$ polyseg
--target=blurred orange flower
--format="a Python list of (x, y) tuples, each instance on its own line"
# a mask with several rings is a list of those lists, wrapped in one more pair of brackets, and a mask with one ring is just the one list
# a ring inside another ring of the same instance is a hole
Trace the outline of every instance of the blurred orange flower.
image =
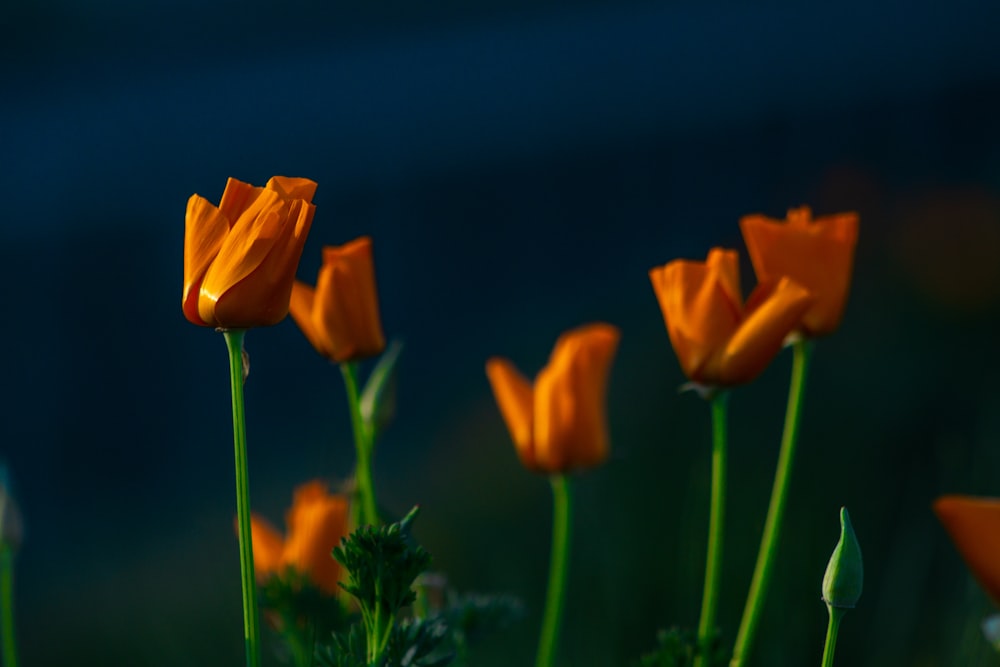
[(949, 495), (938, 498), (932, 507), (972, 573), (996, 604), (1000, 604), (1000, 499), (955, 495)]
[(507, 425), (522, 464), (530, 470), (548, 473), (560, 473), (571, 469), (595, 467), (608, 457), (609, 443), (605, 406), (606, 387), (611, 364), (620, 338), (620, 330), (609, 324), (597, 323), (583, 326), (565, 333), (557, 340), (548, 364), (537, 376), (533, 385), (506, 359), (492, 358), (486, 363), (486, 372), (502, 415)]
[(348, 499), (342, 495), (328, 495), (326, 485), (316, 479), (295, 488), (292, 508), (286, 514), (287, 540), (267, 521), (255, 514), (251, 515), (251, 528), (255, 573), (259, 582), (272, 575), (280, 576), (288, 568), (294, 568), (297, 573), (305, 575), (321, 590), (331, 595), (338, 594), (341, 566), (332, 558), (331, 551), (348, 532)]
[(758, 281), (762, 285), (774, 285), (784, 277), (790, 278), (808, 290), (813, 296), (813, 301), (802, 317), (801, 324), (797, 329), (807, 336), (819, 336), (831, 333), (840, 323), (850, 285), (854, 253), (858, 235), (859, 216), (853, 211), (812, 219), (810, 207), (789, 209), (786, 223), (757, 214), (742, 217), (740, 225)]
[(341, 246), (328, 246), (323, 249), (323, 262), (315, 289), (296, 280), (291, 293), (290, 314), (310, 342), (318, 352), (332, 361), (347, 362), (377, 355), (386, 347), (380, 319), (372, 253), (372, 239), (363, 237)]
[(317, 184), (309, 179), (275, 176), (262, 188), (229, 178), (218, 207), (196, 194), (190, 197), (187, 208), (184, 248), (184, 267), (183, 312), (188, 320), (197, 325), (229, 329), (239, 329), (277, 324), (286, 316), (294, 276), (313, 217), (315, 208), (311, 203)]
[(737, 252), (714, 247), (705, 262), (678, 260), (650, 270), (649, 275), (666, 323), (669, 336), (684, 373), (695, 383), (708, 386), (729, 386), (749, 382), (759, 374), (779, 351), (785, 338), (797, 325), (810, 303), (810, 292), (785, 277), (771, 287), (758, 285), (744, 307), (741, 295)]

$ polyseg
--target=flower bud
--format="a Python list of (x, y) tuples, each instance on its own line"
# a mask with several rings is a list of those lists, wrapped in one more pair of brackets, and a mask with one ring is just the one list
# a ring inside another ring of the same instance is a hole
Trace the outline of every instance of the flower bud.
[(862, 554), (850, 521), (846, 508), (841, 508), (841, 535), (828, 564), (822, 584), (823, 599), (830, 608), (853, 608), (861, 595), (863, 582), (863, 569)]

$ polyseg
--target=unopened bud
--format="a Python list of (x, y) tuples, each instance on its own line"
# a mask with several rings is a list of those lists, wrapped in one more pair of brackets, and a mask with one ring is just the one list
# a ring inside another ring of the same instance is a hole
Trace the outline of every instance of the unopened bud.
[(852, 527), (846, 508), (841, 508), (841, 535), (828, 564), (822, 586), (823, 599), (829, 607), (846, 608), (853, 608), (861, 596), (863, 581), (863, 566), (861, 550)]

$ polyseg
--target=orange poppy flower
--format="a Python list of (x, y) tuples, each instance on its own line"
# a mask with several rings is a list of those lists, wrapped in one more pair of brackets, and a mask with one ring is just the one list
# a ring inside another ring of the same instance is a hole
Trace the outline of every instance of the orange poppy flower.
[(229, 178), (218, 208), (198, 194), (190, 196), (187, 207), (184, 252), (183, 312), (188, 320), (197, 325), (229, 329), (239, 329), (277, 324), (286, 316), (294, 276), (313, 217), (315, 208), (311, 203), (317, 184), (309, 179), (275, 176), (262, 188)]
[(788, 210), (787, 223), (760, 215), (751, 215), (741, 218), (740, 224), (758, 282), (767, 285), (776, 284), (782, 277), (788, 277), (804, 287), (813, 295), (813, 302), (803, 315), (799, 328), (806, 336), (821, 336), (835, 331), (841, 319), (850, 285), (854, 253), (858, 235), (858, 215), (853, 211), (812, 219), (809, 206)]
[(1000, 499), (953, 495), (939, 497), (934, 503), (933, 508), (970, 570), (995, 603), (1000, 604)]
[(293, 286), (289, 313), (318, 352), (332, 361), (345, 362), (378, 355), (386, 347), (380, 319), (372, 253), (372, 239), (363, 237), (341, 246), (331, 246), (323, 248), (323, 262), (315, 289), (296, 280)]
[(611, 364), (620, 336), (618, 328), (608, 324), (596, 323), (577, 328), (562, 335), (556, 343), (547, 366), (538, 374), (533, 385), (506, 359), (492, 358), (486, 363), (486, 373), (522, 464), (530, 470), (548, 473), (560, 473), (571, 469), (594, 467), (607, 459), (609, 444), (605, 407), (606, 387)]
[(286, 569), (293, 568), (300, 574), (306, 575), (319, 589), (331, 595), (338, 594), (341, 566), (331, 557), (331, 552), (348, 530), (348, 500), (344, 496), (328, 494), (326, 486), (321, 481), (311, 481), (296, 488), (291, 509), (286, 514), (286, 524), (289, 532), (286, 540), (269, 522), (254, 514), (250, 517), (255, 573), (259, 582), (273, 575), (281, 576)]
[(810, 302), (809, 292), (786, 277), (770, 288), (759, 284), (744, 307), (741, 295), (737, 252), (714, 247), (705, 262), (677, 260), (651, 270), (649, 274), (665, 320), (669, 336), (684, 373), (695, 383), (708, 386), (729, 386), (749, 382), (757, 376), (780, 350), (785, 338), (797, 325)]

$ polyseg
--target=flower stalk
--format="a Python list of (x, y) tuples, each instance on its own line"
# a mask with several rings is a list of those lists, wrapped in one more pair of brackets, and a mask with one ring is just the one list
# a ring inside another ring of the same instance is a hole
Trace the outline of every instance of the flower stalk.
[(847, 610), (843, 608), (828, 606), (829, 615), (829, 619), (822, 662), (822, 667), (833, 667), (835, 647), (839, 630), (840, 623)]
[(782, 527), (801, 419), (801, 411), (812, 348), (812, 343), (806, 339), (800, 339), (793, 344), (793, 364), (784, 427), (768, 511), (746, 604), (738, 631), (730, 667), (741, 667), (746, 657), (751, 651), (769, 587)]
[(572, 508), (572, 497), (569, 479), (564, 474), (552, 474), (550, 480), (553, 496), (553, 530), (549, 577), (546, 604), (536, 662), (536, 667), (552, 667), (555, 663), (565, 601), (565, 594), (568, 575), (568, 564), (571, 536)]
[(727, 451), (728, 439), (727, 419), (728, 413), (728, 392), (720, 391), (711, 398), (712, 427), (713, 431), (712, 473), (709, 530), (702, 604), (697, 634), (699, 651), (695, 661), (695, 667), (704, 667), (710, 664), (708, 657), (716, 632), (716, 613), (721, 572), (725, 516)]
[(229, 355), (232, 397), (235, 461), (236, 493), (240, 556), (243, 609), (247, 666), (260, 667), (260, 642), (259, 617), (256, 592), (251, 530), (250, 504), (243, 391), (244, 377), (243, 345), (245, 330), (232, 329), (223, 331)]
[(356, 525), (378, 525), (380, 521), (377, 508), (372, 469), (374, 434), (372, 425), (365, 420), (362, 414), (357, 376), (357, 364), (353, 362), (343, 362), (340, 366), (344, 380), (350, 412), (357, 459), (355, 477), (356, 489), (360, 510)]

